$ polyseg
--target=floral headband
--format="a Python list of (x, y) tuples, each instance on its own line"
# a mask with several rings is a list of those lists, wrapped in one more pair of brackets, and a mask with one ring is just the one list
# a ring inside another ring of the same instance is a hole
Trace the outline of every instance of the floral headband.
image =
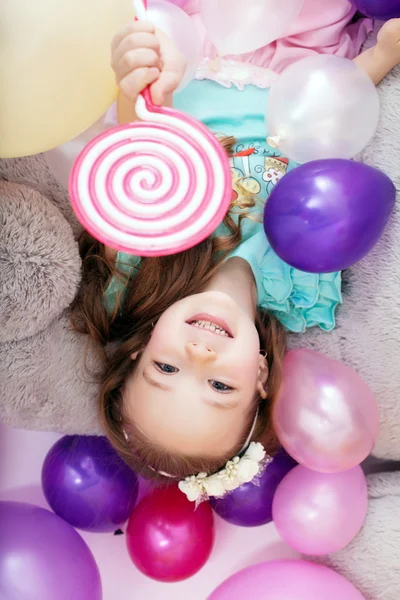
[[(255, 429), (259, 413), (258, 409), (257, 411), (251, 429), (240, 453), (244, 452), (241, 456), (237, 456), (227, 462), (224, 468), (214, 474), (210, 475), (204, 472), (194, 475), (189, 476), (179, 482), (178, 487), (187, 497), (189, 501), (196, 502), (196, 505), (208, 500), (212, 497), (221, 498), (230, 492), (238, 488), (242, 485), (253, 481), (256, 483), (258, 479), (267, 467), (274, 459), (266, 454), (265, 450), (261, 443), (251, 442), (250, 441)], [(161, 471), (157, 472), (167, 478), (175, 479), (174, 475)], [(128, 434), (124, 431), (125, 439), (129, 440)]]
[(244, 484), (252, 481), (259, 477), (267, 466), (271, 463), (273, 459), (267, 455), (261, 443), (252, 442), (244, 453), (242, 457), (236, 457), (226, 463), (225, 468), (212, 475), (205, 473), (190, 476), (179, 482), (179, 488), (187, 497), (189, 501), (193, 501), (197, 504), (212, 497), (220, 498)]

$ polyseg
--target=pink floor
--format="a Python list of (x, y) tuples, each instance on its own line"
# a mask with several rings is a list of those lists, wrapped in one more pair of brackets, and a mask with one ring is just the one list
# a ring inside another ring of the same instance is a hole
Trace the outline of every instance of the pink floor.
[[(180, 600), (185, 597), (194, 600), (205, 600), (212, 590), (227, 577), (244, 567), (257, 562), (279, 558), (288, 558), (296, 556), (280, 539), (272, 524), (253, 529), (249, 529), (231, 526), (216, 517), (216, 541), (214, 550), (208, 563), (196, 576), (184, 582), (175, 584), (160, 584), (145, 577), (138, 572), (130, 561), (125, 546), (124, 536), (116, 537), (110, 534), (94, 534), (82, 533), (93, 553), (101, 571), (103, 586), (103, 600), (154, 600)], [(0, 499), (26, 501), (48, 508), (40, 487), (41, 466), (47, 451), (59, 436), (55, 434), (13, 430), (0, 425)]]

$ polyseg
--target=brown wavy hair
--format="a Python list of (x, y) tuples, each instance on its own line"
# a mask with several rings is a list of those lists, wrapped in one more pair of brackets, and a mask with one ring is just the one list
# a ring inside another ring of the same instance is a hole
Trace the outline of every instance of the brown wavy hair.
[[(239, 452), (247, 437), (258, 409), (257, 421), (251, 441), (260, 441), (268, 453), (272, 454), (278, 445), (271, 421), (271, 411), (281, 383), (282, 367), (286, 339), (283, 327), (269, 314), (259, 312), (255, 323), (260, 339), (261, 348), (266, 354), (270, 374), (266, 386), (267, 397), (264, 401), (257, 393), (244, 423), (242, 436), (228, 453), (215, 458), (204, 456), (188, 456), (172, 454), (147, 437), (126, 414), (123, 400), (124, 384), (133, 374), (141, 354), (150, 340), (154, 325), (166, 309), (183, 298), (202, 292), (224, 259), (241, 241), (241, 224), (246, 215), (241, 214), (237, 223), (233, 220), (231, 210), (223, 220), (230, 234), (223, 237), (210, 237), (195, 247), (182, 253), (171, 256), (143, 259), (134, 276), (130, 279), (116, 268), (105, 247), (86, 232), (82, 235), (80, 247), (83, 260), (83, 276), (81, 288), (72, 308), (72, 321), (75, 329), (90, 336), (100, 346), (105, 347), (108, 342), (115, 342), (112, 353), (105, 353), (105, 368), (102, 374), (99, 398), (99, 414), (105, 434), (126, 463), (143, 476), (169, 484), (171, 480), (165, 473), (173, 475), (177, 480), (199, 472), (213, 473), (217, 471), (231, 458)], [(119, 277), (126, 285), (126, 292), (118, 300), (111, 313), (105, 304), (104, 294), (112, 277)], [(223, 145), (228, 149), (233, 146), (234, 138), (226, 138)], [(136, 361), (132, 361), (131, 355), (136, 352), (140, 354)]]

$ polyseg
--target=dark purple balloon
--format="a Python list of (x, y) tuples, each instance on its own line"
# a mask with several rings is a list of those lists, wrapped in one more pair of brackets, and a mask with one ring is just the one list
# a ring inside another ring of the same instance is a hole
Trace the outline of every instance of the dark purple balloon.
[(77, 532), (67, 523), (55, 514), (42, 508), (28, 504), (15, 502), (0, 502), (0, 599), (8, 600), (102, 600), (102, 591), (99, 570), (87, 545)]
[(87, 436), (65, 436), (52, 447), (45, 460), (42, 471), (42, 484), (44, 493), (49, 504), (55, 512), (73, 526), (83, 530), (99, 532), (114, 531), (128, 519), (136, 503), (138, 492), (138, 480), (134, 472), (122, 461), (105, 437)]
[(263, 473), (261, 479), (257, 484), (249, 483), (243, 485), (236, 490), (227, 494), (224, 498), (218, 499), (212, 499), (210, 503), (218, 515), (228, 522), (237, 525), (247, 527), (253, 527), (262, 525), (272, 521), (272, 508), (273, 498), (279, 484), (282, 480), (297, 464), (282, 448), (272, 462)]
[(400, 0), (353, 0), (353, 3), (360, 12), (374, 19), (381, 20), (388, 20), (394, 18), (400, 17)]
[(377, 169), (355, 161), (336, 159), (329, 159), (306, 163), (289, 172), (279, 183), (272, 192), (266, 205), (264, 216), (264, 226), (267, 237), (273, 249), (282, 260), (299, 270), (315, 273), (328, 273), (345, 269), (362, 259), (373, 247), (381, 236), (395, 204), (396, 192), (394, 184), (387, 176)]

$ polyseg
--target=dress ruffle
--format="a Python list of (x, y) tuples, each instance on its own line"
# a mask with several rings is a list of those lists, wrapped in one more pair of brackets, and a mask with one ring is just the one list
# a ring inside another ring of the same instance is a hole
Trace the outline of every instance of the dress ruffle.
[(263, 231), (261, 231), (242, 244), (230, 256), (240, 257), (247, 261), (251, 267), (257, 284), (258, 302), (259, 306), (275, 315), (288, 330), (299, 333), (303, 332), (308, 328), (316, 326), (327, 332), (335, 328), (335, 309), (342, 302), (341, 283), (341, 276), (340, 272), (319, 275), (300, 271), (283, 262), (275, 253), (269, 244)]

